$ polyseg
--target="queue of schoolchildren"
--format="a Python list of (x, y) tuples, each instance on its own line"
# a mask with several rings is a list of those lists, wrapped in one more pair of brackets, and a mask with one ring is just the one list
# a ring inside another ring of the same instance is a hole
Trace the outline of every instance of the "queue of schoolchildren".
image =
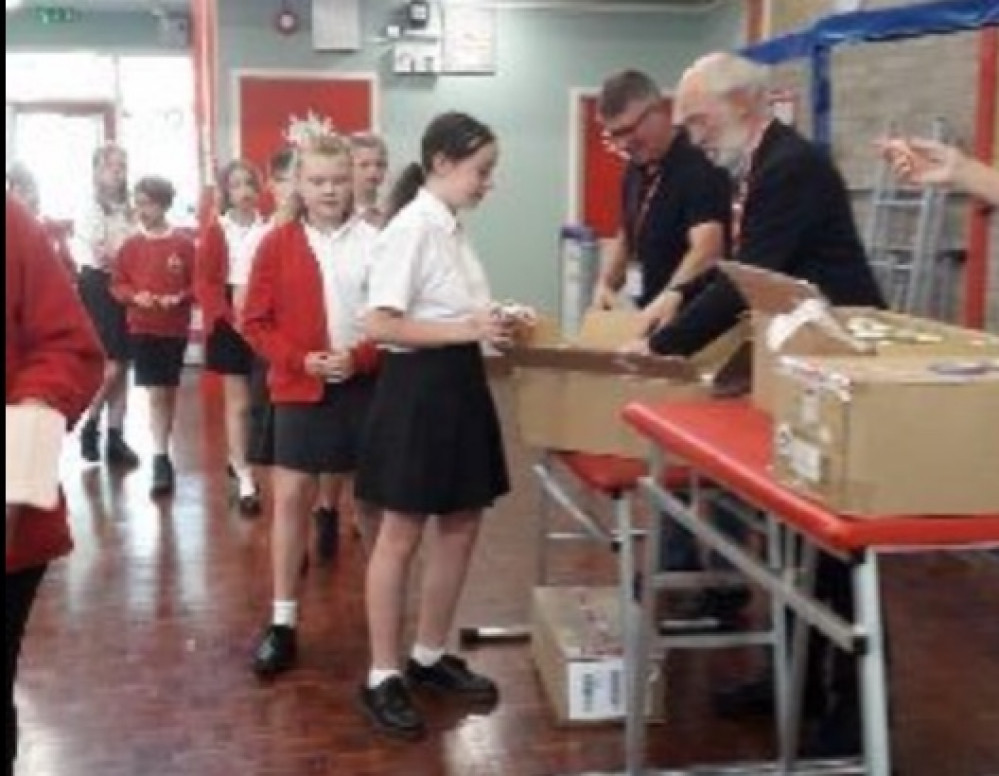
[[(388, 164), (386, 143), (374, 134), (339, 135), (326, 121), (297, 123), (263, 173), (247, 160), (233, 160), (218, 173), (218, 211), (193, 236), (166, 220), (176, 192), (168, 179), (145, 176), (128, 189), (126, 153), (115, 145), (100, 147), (93, 157), (93, 202), (71, 240), (34, 220), (12, 191), (30, 207), (30, 176), (7, 180), (7, 402), (43, 401), (79, 423), (80, 456), (87, 462), (133, 469), (140, 460), (124, 436), (129, 379), (148, 391), (153, 498), (170, 497), (178, 480), (171, 453), (179, 387), (195, 310), (200, 310), (205, 366), (222, 384), (228, 470), (234, 506), (247, 518), (261, 513), (264, 478), (271, 494), (272, 612), (250, 661), (260, 678), (271, 680), (296, 666), (300, 586), (312, 543), (320, 560), (336, 554), (342, 515), (352, 523), (367, 552), (365, 595), (371, 661), (355, 700), (376, 729), (403, 738), (421, 738), (427, 728), (413, 693), (429, 690), (490, 707), (500, 696), (496, 684), (445, 649), (485, 511), (510, 488), (498, 415), (488, 386), (484, 353), (509, 346), (531, 315), (498, 304), (460, 216), (489, 195), (501, 147), (492, 129), (470, 115), (452, 111), (433, 118), (422, 135), (420, 158), (404, 168), (387, 198), (380, 195)], [(642, 266), (642, 336), (628, 350), (666, 354), (692, 353), (736, 318), (742, 303), (711, 264), (722, 254), (816, 282), (834, 303), (882, 304), (859, 239), (842, 179), (828, 157), (769, 112), (765, 70), (734, 55), (716, 54), (699, 59), (683, 76), (671, 111), (650, 77), (629, 69), (606, 80), (597, 108), (609, 142), (627, 157), (621, 228), (594, 290), (594, 306), (613, 305), (631, 260)], [(12, 685), (25, 622), (46, 564), (68, 550), (64, 505), (29, 520), (7, 504), (8, 763), (17, 751)], [(921, 184), (964, 186), (983, 197), (998, 199), (995, 174), (951, 150), (921, 140), (882, 147), (898, 174)], [(855, 665), (830, 658), (807, 701), (833, 725), (836, 750), (850, 749), (858, 736)], [(407, 582), (422, 540), (426, 543), (414, 643), (406, 653), (402, 644)], [(820, 563), (819, 582), (835, 609), (853, 606), (848, 581), (836, 562)], [(719, 699), (735, 712), (770, 703), (767, 676)], [(677, 536), (665, 565), (686, 568), (698, 552)], [(48, 347), (62, 367), (43, 371)], [(739, 598), (713, 602), (724, 609), (746, 604)]]

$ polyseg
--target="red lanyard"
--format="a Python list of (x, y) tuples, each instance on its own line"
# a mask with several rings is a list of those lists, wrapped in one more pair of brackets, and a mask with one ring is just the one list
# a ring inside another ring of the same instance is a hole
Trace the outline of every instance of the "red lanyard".
[(659, 165), (652, 179), (647, 186), (632, 226), (631, 235), (633, 246), (638, 240), (639, 236), (644, 228), (649, 211), (653, 200), (658, 190), (662, 178), (663, 170)]

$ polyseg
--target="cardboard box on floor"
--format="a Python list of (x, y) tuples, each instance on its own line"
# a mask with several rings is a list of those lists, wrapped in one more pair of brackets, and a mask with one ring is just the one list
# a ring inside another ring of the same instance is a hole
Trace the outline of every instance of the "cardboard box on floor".
[(779, 480), (839, 512), (858, 516), (999, 514), (999, 357), (973, 361), (951, 356), (911, 357), (886, 355), (881, 357), (783, 358), (774, 375), (774, 474)]
[[(617, 587), (535, 587), (532, 604), (531, 652), (537, 671), (553, 709), (557, 723), (566, 725), (622, 721), (626, 715), (625, 674)], [(665, 707), (665, 681), (660, 657), (650, 662), (653, 667), (647, 685), (646, 718), (651, 721), (662, 721)]]
[[(774, 409), (774, 389), (776, 364), (781, 356), (892, 356), (989, 358), (999, 355), (999, 336), (913, 316), (866, 307), (831, 307), (820, 292), (807, 282), (778, 273), (733, 262), (721, 262), (720, 266), (745, 297), (752, 313), (753, 368), (752, 379), (752, 398), (755, 405), (771, 414)], [(803, 308), (803, 303), (812, 303), (812, 311), (823, 307), (828, 314), (825, 327), (811, 321), (792, 323), (793, 333), (774, 331), (775, 320), (781, 317), (785, 323)]]
[(587, 312), (576, 342), (565, 343), (553, 322), (541, 319), (529, 342), (511, 352), (519, 431), (525, 445), (545, 449), (566, 450), (633, 457), (646, 457), (649, 445), (620, 420), (621, 411), (630, 401), (655, 401), (703, 398), (711, 394), (710, 376), (724, 365), (746, 339), (746, 327), (738, 327), (690, 358), (626, 355), (617, 352), (620, 346), (638, 337), (638, 315), (635, 311), (615, 310)]

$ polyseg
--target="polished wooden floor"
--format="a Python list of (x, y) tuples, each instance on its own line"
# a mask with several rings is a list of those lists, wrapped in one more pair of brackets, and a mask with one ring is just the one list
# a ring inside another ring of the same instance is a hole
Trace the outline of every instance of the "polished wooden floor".
[[(100, 468), (83, 469), (71, 450), (65, 473), (78, 547), (70, 559), (55, 566), (42, 589), (26, 642), (18, 693), (23, 725), (20, 776), (534, 776), (611, 770), (623, 761), (618, 727), (565, 730), (554, 726), (525, 645), (489, 646), (468, 654), (473, 665), (499, 680), (503, 703), (488, 716), (464, 716), (459, 708), (427, 707), (433, 735), (420, 744), (388, 742), (372, 735), (353, 707), (356, 687), (367, 668), (360, 544), (347, 536), (335, 564), (312, 568), (304, 585), (301, 668), (272, 685), (260, 685), (248, 671), (248, 657), (270, 607), (267, 517), (248, 522), (229, 509), (218, 393), (192, 373), (185, 380), (175, 457), (180, 485), (173, 501), (159, 506), (149, 501), (147, 466), (121, 477)], [(899, 774), (906, 776), (980, 776), (999, 774), (999, 563), (942, 556), (889, 558), (884, 572), (893, 641), (894, 746)], [(652, 762), (659, 767), (768, 756), (772, 736), (765, 721), (734, 723), (714, 718), (707, 700), (709, 689), (744, 670), (752, 656), (718, 652), (710, 657), (679, 654), (670, 657), (670, 719), (652, 730)], [(509, 433), (516, 491), (490, 516), (459, 615), (460, 624), (519, 622), (525, 614), (535, 553), (532, 514), (535, 498), (524, 453)], [(609, 564), (600, 551), (566, 552), (555, 568), (558, 580), (609, 581)], [(141, 392), (134, 397), (128, 436), (142, 449), (147, 443)], [(497, 390), (507, 416), (508, 397), (501, 379)]]

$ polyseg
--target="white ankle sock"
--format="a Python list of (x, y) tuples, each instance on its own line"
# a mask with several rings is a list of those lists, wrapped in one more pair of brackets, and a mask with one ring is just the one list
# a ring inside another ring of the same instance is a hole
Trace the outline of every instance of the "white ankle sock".
[(276, 625), (294, 628), (297, 624), (297, 601), (291, 600), (275, 600), (273, 604), (273, 624)]
[(416, 643), (413, 647), (411, 655), (412, 659), (424, 667), (428, 667), (434, 665), (445, 655), (445, 648), (430, 648), (420, 644)]
[(401, 676), (400, 670), (394, 669), (377, 669), (370, 669), (367, 681), (367, 688), (372, 689), (377, 687), (385, 681), (393, 677)]
[(257, 492), (257, 488), (250, 472), (247, 470), (241, 472), (237, 472), (237, 480), (238, 494), (240, 498), (254, 496)]

